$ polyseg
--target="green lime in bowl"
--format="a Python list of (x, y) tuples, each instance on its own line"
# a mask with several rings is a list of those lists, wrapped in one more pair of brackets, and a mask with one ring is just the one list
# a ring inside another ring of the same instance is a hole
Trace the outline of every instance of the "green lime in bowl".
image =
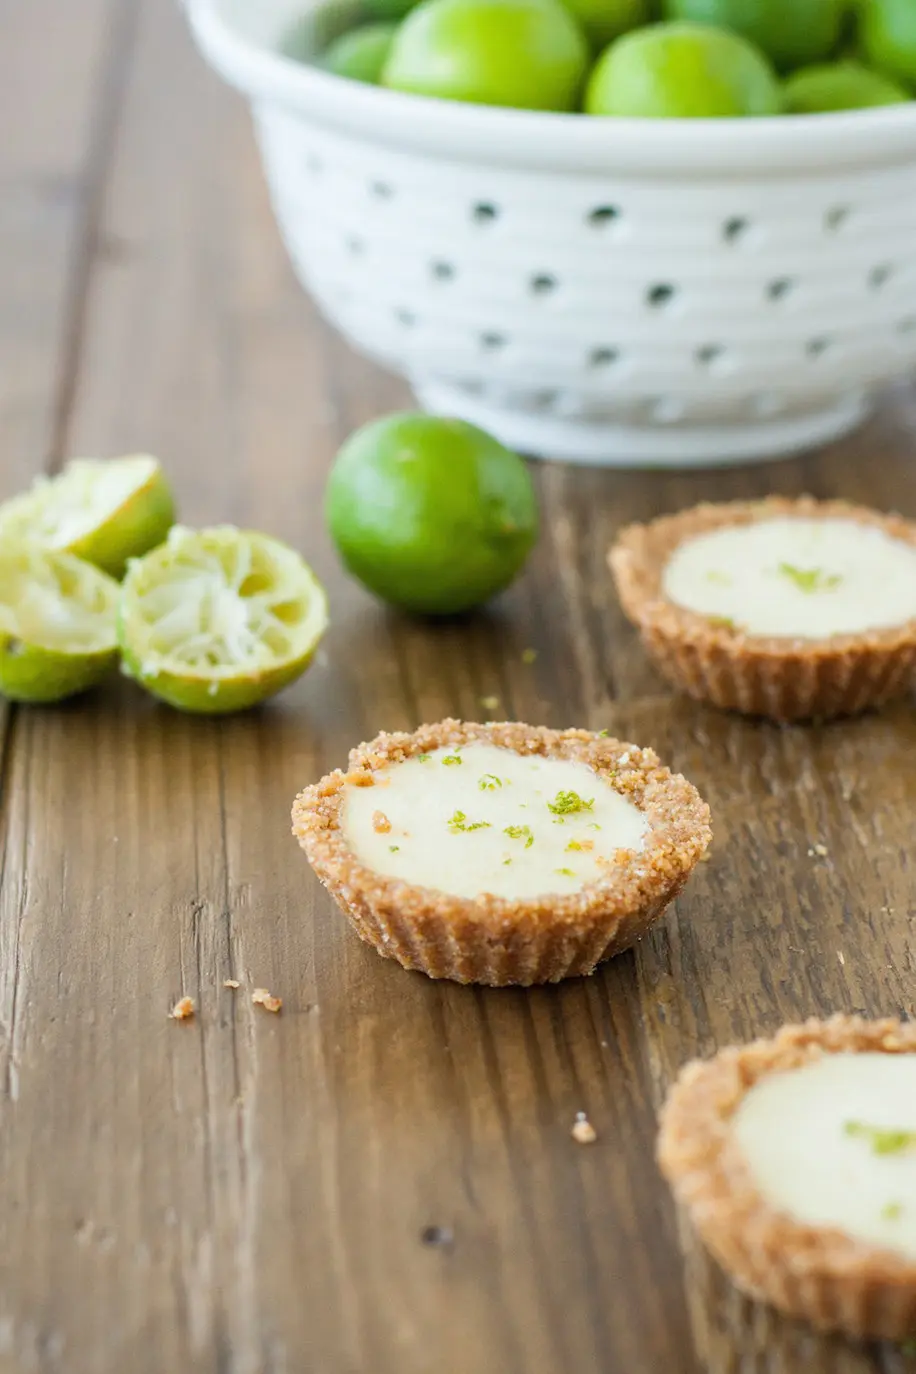
[(784, 84), (785, 106), (787, 114), (815, 114), (893, 105), (908, 102), (911, 98), (906, 90), (895, 81), (856, 62), (849, 60), (840, 62), (813, 65), (793, 73)]
[(558, 0), (426, 0), (400, 25), (383, 73), (382, 84), (396, 90), (457, 101), (538, 110), (569, 111), (576, 109), (589, 63), (589, 49), (580, 25)]
[(665, 0), (665, 14), (668, 19), (709, 24), (735, 32), (751, 42), (770, 59), (777, 68), (785, 70), (826, 59), (835, 53), (842, 36), (848, 6), (846, 0)]
[(781, 112), (783, 99), (779, 81), (766, 58), (749, 42), (735, 33), (695, 23), (658, 24), (622, 36), (605, 51), (593, 70), (586, 90), (585, 109), (591, 115), (649, 118), (721, 118), (774, 115)]
[(380, 22), (362, 26), (342, 35), (329, 45), (319, 60), (319, 66), (330, 73), (349, 79), (371, 84), (379, 83), (399, 25), (392, 22)]

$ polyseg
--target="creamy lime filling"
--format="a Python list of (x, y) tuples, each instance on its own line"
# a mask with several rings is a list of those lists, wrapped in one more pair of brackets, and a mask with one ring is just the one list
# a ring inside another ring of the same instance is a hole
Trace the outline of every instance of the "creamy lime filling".
[(881, 529), (846, 519), (808, 519), (778, 518), (740, 526), (729, 526), (687, 541), (676, 549), (663, 571), (663, 592), (675, 604), (753, 635), (813, 639), (899, 626), (916, 617), (916, 547), (892, 538)]
[(885, 1247), (916, 1260), (916, 1054), (831, 1054), (801, 1068), (764, 1077), (746, 1094), (735, 1116), (732, 1128), (760, 1191), (770, 1205), (802, 1223), (839, 1229), (858, 1240)]
[(512, 898), (575, 892), (605, 876), (618, 850), (642, 850), (648, 826), (645, 815), (585, 764), (535, 756), (526, 756), (482, 742), (459, 748), (442, 748), (376, 772), (376, 786), (347, 788), (342, 815), (343, 830), (354, 855), (376, 872), (464, 898), (488, 894)]

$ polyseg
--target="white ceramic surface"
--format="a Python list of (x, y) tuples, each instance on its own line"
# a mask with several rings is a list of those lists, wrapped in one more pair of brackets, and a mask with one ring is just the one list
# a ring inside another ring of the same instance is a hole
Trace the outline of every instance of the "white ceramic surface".
[(350, 0), (190, 0), (190, 16), (199, 44), (213, 65), (250, 99), (276, 215), (297, 273), (326, 314), (358, 349), (410, 378), (423, 405), (480, 422), (521, 451), (594, 464), (692, 466), (774, 456), (836, 437), (859, 422), (875, 389), (916, 367), (916, 104), (821, 117), (719, 121), (615, 121), (487, 108), (402, 95), (342, 80), (282, 54), (293, 26), (297, 53), (313, 52), (348, 23)]

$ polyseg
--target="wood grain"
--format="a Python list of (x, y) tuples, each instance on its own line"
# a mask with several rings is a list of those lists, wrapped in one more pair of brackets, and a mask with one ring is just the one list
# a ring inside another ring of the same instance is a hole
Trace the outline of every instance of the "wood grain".
[[(384, 611), (341, 575), (323, 529), (320, 498), (331, 455), (355, 424), (407, 402), (405, 389), (347, 351), (297, 289), (275, 233), (244, 107), (198, 63), (175, 7), (152, 0), (90, 0), (72, 10), (37, 0), (28, 7), (1, 6), (0, 113), (10, 116), (36, 89), (49, 94), (0, 149), (0, 420), (4, 493), (68, 453), (153, 449), (168, 463), (188, 522), (238, 521), (270, 530), (301, 547), (329, 587), (334, 626), (310, 674), (271, 708), (223, 723), (182, 719), (120, 682), (65, 709), (17, 712), (2, 753), (0, 818), (0, 1371), (48, 1374), (300, 1374), (727, 1374), (903, 1374), (900, 1354), (822, 1340), (737, 1297), (679, 1224), (652, 1160), (656, 1105), (684, 1060), (811, 1012), (913, 1013), (914, 921), (911, 820), (916, 800), (916, 725), (910, 708), (821, 730), (781, 730), (718, 715), (668, 695), (623, 622), (604, 569), (606, 547), (621, 524), (706, 497), (814, 490), (915, 512), (916, 394), (900, 387), (860, 435), (808, 460), (709, 475), (617, 474), (536, 467), (545, 531), (527, 577), (485, 614), (431, 628)], [(715, 810), (715, 852), (652, 938), (590, 979), (532, 992), (461, 989), (403, 973), (357, 943), (313, 879), (288, 832), (291, 796), (372, 733), (450, 714), (478, 718), (493, 695), (505, 717), (607, 728), (656, 748), (700, 787)], [(587, 1110), (600, 1139), (585, 1149), (569, 1136), (576, 1111)], [(170, 1022), (167, 1011), (185, 993), (200, 1009), (191, 1023)], [(255, 985), (284, 997), (279, 1017), (251, 1004)]]

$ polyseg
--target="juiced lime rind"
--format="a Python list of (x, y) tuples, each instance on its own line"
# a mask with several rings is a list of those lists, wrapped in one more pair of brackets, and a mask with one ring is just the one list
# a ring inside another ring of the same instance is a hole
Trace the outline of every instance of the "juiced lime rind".
[(13, 543), (0, 550), (0, 693), (11, 700), (38, 704), (57, 702), (96, 686), (113, 667), (118, 655), (115, 626), (119, 587), (116, 582), (101, 571), (69, 554), (29, 545)]
[(174, 526), (165, 543), (141, 559), (131, 561), (121, 592), (117, 627), (125, 671), (152, 694), (178, 709), (203, 714), (223, 714), (246, 709), (267, 699), (298, 678), (309, 665), (329, 620), (324, 588), (298, 553), (281, 542), (261, 534), (224, 526), (197, 531)]
[(106, 461), (82, 459), (72, 461), (56, 477), (39, 479), (29, 491), (0, 506), (0, 539), (35, 542), (52, 549), (70, 552), (120, 579), (130, 557), (141, 556), (163, 542), (175, 518), (174, 503), (170, 487), (156, 459), (147, 455), (137, 455)]

